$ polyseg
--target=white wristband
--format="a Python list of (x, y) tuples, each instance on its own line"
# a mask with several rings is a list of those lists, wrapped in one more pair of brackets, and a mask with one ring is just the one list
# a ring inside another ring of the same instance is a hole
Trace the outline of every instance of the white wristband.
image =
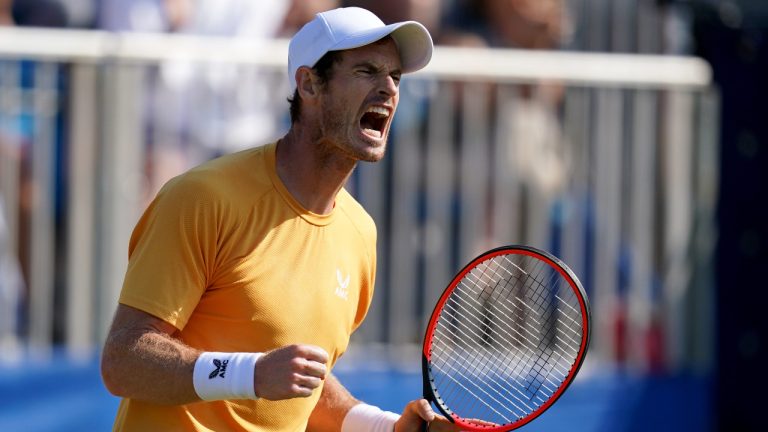
[(231, 399), (257, 399), (254, 387), (255, 363), (263, 353), (239, 353), (203, 352), (198, 358), (195, 364), (193, 376), (193, 382), (196, 393), (202, 399), (207, 401)]
[(400, 417), (398, 414), (387, 411), (383, 411), (377, 407), (365, 404), (358, 404), (348, 411), (343, 421), (342, 425), (341, 432), (393, 432), (395, 424)]

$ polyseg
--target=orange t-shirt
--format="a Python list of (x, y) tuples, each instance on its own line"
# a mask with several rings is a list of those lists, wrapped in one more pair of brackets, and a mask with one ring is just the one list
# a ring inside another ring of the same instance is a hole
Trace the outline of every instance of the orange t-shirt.
[[(352, 332), (361, 324), (373, 297), (376, 231), (373, 220), (345, 189), (339, 193), (332, 213), (322, 216), (307, 211), (292, 197), (277, 176), (275, 168), (275, 143), (215, 159), (167, 182), (135, 227), (129, 246), (129, 263), (119, 303), (143, 310), (179, 328), (182, 342), (205, 351), (238, 352), (265, 352), (291, 343), (319, 345), (329, 353), (331, 367), (346, 349)], [(114, 428), (119, 431), (190, 430), (303, 431), (322, 390), (318, 387), (311, 397), (281, 401), (247, 400), (203, 402), (177, 406), (162, 406), (131, 399), (121, 401)]]

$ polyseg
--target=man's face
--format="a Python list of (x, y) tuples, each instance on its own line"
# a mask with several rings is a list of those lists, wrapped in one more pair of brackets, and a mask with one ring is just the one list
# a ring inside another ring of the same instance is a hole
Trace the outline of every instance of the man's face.
[(396, 45), (390, 37), (383, 41), (342, 52), (341, 61), (335, 64), (330, 78), (321, 94), (321, 125), (324, 144), (342, 152), (352, 159), (373, 162), (380, 160), (384, 155), (391, 124), (399, 99), (399, 84), (401, 73), (401, 65)]

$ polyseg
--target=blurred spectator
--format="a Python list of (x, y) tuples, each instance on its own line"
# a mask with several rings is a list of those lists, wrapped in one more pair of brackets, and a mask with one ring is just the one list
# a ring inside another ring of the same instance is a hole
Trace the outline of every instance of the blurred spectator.
[(11, 6), (12, 0), (0, 0), (0, 26), (9, 26), (14, 24), (12, 16)]
[[(2, 91), (9, 91), (5, 104), (12, 109), (5, 112), (0, 131), (0, 155), (8, 165), (18, 168), (18, 183), (12, 182), (10, 187), (17, 187), (18, 201), (9, 208), (5, 208), (4, 198), (0, 195), (0, 358), (19, 354), (11, 349), (18, 345), (18, 337), (26, 331), (23, 325), (19, 325), (19, 316), (23, 316), (26, 309), (26, 288), (30, 279), (31, 257), (32, 216), (39, 201), (35, 180), (31, 174), (32, 158), (36, 143), (36, 129), (42, 121), (56, 122), (56, 116), (60, 114), (57, 108), (53, 117), (45, 120), (38, 119), (33, 96), (38, 88), (39, 71), (50, 66), (41, 62), (26, 60), (3, 60), (0, 64), (3, 69)], [(0, 0), (0, 25), (26, 27), (66, 27), (68, 22), (67, 12), (62, 3), (56, 0)], [(56, 68), (50, 75), (52, 88), (46, 89), (58, 94), (63, 90), (60, 79), (63, 73)], [(56, 156), (61, 154), (58, 150), (62, 144), (63, 137), (58, 135), (53, 137), (52, 147)], [(9, 239), (8, 229), (16, 229), (17, 244), (15, 251)], [(18, 224), (9, 228), (6, 217), (13, 212)], [(60, 304), (55, 304), (54, 319), (61, 319)], [(56, 176), (61, 173), (56, 170), (62, 160), (56, 160), (54, 170)], [(57, 217), (55, 223), (59, 224), (63, 221)], [(57, 177), (56, 185), (62, 184)], [(57, 273), (54, 278), (58, 279), (61, 275)]]
[[(212, 157), (271, 141), (283, 133), (288, 123), (284, 113), (288, 93), (284, 73), (233, 64), (197, 64), (175, 60), (164, 61), (150, 76), (146, 97), (147, 102), (146, 123), (151, 165), (147, 167), (150, 187), (146, 198), (151, 199), (157, 189), (171, 177), (186, 169)], [(259, 52), (259, 41), (292, 34), (319, 11), (334, 7), (339, 3), (334, 0), (273, 0), (268, 2), (245, 0), (104, 0), (99, 15), (99, 27), (112, 31), (168, 32), (191, 35), (246, 38), (252, 41), (254, 54)]]
[(564, 0), (457, 0), (454, 6), (446, 15), (446, 26), (478, 34), (486, 40), (489, 46), (531, 49), (552, 49), (560, 47), (572, 32), (571, 20)]
[(439, 33), (441, 22), (444, 1), (438, 0), (392, 0), (386, 1), (364, 0), (344, 0), (343, 6), (352, 6), (361, 7), (369, 10), (381, 18), (383, 22), (388, 23), (399, 22), (409, 20), (414, 20), (420, 22), (428, 29), (434, 40), (439, 39)]
[(290, 38), (306, 23), (313, 19), (315, 15), (319, 12), (336, 8), (340, 5), (339, 0), (289, 0), (290, 5), (285, 13), (279, 31), (274, 35), (283, 38)]
[(179, 19), (181, 4), (186, 4), (187, 0), (100, 0), (97, 21), (97, 27), (111, 31), (160, 32), (171, 31), (176, 19)]
[(532, 49), (548, 49), (557, 48), (570, 31), (569, 20), (567, 16), (564, 0), (485, 0), (486, 15), (489, 25), (491, 44)]
[[(568, 183), (570, 146), (563, 131), (559, 115), (564, 89), (562, 83), (541, 81), (530, 86), (521, 86), (520, 99), (516, 103), (510, 125), (513, 150), (510, 154), (510, 163), (517, 168), (522, 178), (527, 180), (524, 185), (528, 208), (528, 219), (531, 223), (531, 242), (552, 250), (552, 225), (558, 221), (552, 217), (559, 199), (563, 196)], [(570, 23), (563, 0), (484, 0), (483, 4), (488, 25), (488, 36), (491, 46), (528, 49), (558, 49), (570, 31)]]
[(22, 278), (18, 261), (14, 252), (11, 248), (8, 229), (5, 217), (5, 209), (2, 196), (0, 196), (0, 361), (13, 360), (19, 355), (19, 336), (17, 319), (19, 307), (21, 303), (20, 299), (24, 290), (24, 283)]
[[(56, 0), (0, 0), (0, 25), (4, 24), (13, 24), (21, 26), (40, 27), (66, 27), (68, 22), (67, 12), (61, 2)], [(10, 6), (10, 23), (8, 20), (7, 11)], [(1, 12), (4, 8), (7, 12)]]
[[(489, 88), (491, 109), (508, 117), (508, 121), (493, 126), (506, 138), (508, 163), (516, 172), (516, 177), (521, 180), (521, 200), (518, 210), (529, 223), (527, 237), (517, 240), (552, 250), (553, 224), (559, 219), (553, 217), (558, 201), (567, 186), (569, 171), (569, 145), (562, 130), (560, 112), (564, 88), (560, 82), (540, 82), (516, 85), (506, 100), (498, 99), (500, 87), (494, 85)], [(445, 14), (442, 43), (449, 45), (526, 49), (558, 49), (571, 33), (571, 26), (564, 0), (487, 0), (475, 1), (457, 0)], [(491, 244), (505, 239), (490, 239)]]

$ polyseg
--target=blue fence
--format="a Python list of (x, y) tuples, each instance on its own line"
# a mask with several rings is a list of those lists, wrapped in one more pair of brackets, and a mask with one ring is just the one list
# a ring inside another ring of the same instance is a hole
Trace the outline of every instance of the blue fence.
[[(579, 378), (553, 407), (531, 423), (519, 429), (524, 432), (568, 430), (572, 432), (696, 431), (705, 432), (715, 430), (710, 378), (688, 375), (642, 377), (613, 371), (587, 375)], [(0, 365), (0, 431), (50, 432), (67, 431), (109, 431), (120, 399), (108, 394), (101, 381), (97, 357), (92, 357), (84, 361), (73, 361), (58, 353), (51, 361), (28, 360), (9, 365)], [(356, 397), (389, 410), (399, 412), (408, 401), (421, 396), (421, 380), (418, 371), (406, 371), (395, 368), (378, 367), (373, 370), (355, 365), (345, 365), (336, 371), (337, 377)]]

